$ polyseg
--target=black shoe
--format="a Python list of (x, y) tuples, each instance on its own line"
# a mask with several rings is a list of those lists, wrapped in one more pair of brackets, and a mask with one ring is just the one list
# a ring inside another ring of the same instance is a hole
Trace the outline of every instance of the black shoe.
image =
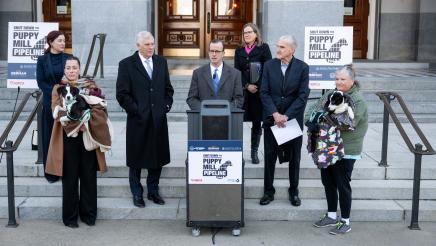
[(273, 195), (269, 195), (265, 194), (264, 195), (260, 200), (260, 205), (266, 205), (273, 201), (274, 200), (274, 196)]
[(147, 196), (148, 201), (149, 200), (152, 200), (155, 204), (162, 205), (166, 204), (165, 203), (165, 202), (159, 194), (150, 194), (150, 192)]
[(82, 222), (89, 226), (94, 226), (95, 224), (95, 220), (82, 220)]
[(145, 202), (142, 196), (133, 196), (133, 202), (134, 206), (141, 208), (144, 208), (145, 206)]
[(55, 183), (60, 180), (58, 176), (57, 176), (49, 175), (51, 176), (46, 176), (46, 179), (50, 184)]
[(301, 205), (301, 201), (299, 197), (297, 196), (299, 195), (292, 195), (294, 196), (290, 196), (289, 199), (292, 205), (295, 206), (299, 206)]
[(77, 223), (72, 223), (68, 224), (65, 224), (65, 226), (75, 229), (79, 227)]

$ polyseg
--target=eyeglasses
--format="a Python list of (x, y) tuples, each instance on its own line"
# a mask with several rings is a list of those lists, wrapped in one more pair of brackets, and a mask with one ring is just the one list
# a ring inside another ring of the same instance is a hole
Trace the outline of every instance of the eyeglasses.
[(251, 34), (255, 32), (253, 31), (246, 31), (248, 32), (243, 32), (244, 35), (249, 34)]
[(218, 54), (224, 51), (219, 50), (209, 50), (209, 53), (216, 54)]

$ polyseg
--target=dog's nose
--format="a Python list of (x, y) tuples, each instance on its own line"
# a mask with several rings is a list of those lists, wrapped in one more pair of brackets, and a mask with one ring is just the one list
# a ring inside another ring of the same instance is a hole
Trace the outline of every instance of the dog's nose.
[(66, 99), (69, 100), (70, 100), (70, 96), (67, 96)]

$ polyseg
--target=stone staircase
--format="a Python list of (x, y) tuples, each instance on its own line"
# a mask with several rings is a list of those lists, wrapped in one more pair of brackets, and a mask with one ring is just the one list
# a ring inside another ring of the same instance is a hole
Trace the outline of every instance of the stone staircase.
[[(403, 64), (395, 64), (387, 67), (383, 64), (370, 66), (363, 63), (356, 67), (361, 73), (358, 79), (361, 83), (369, 106), (371, 123), (365, 141), (361, 160), (357, 161), (352, 175), (353, 198), (352, 221), (402, 221), (410, 219), (414, 155), (409, 152), (394, 125), (390, 126), (388, 157), (388, 167), (379, 167), (377, 161), (380, 160), (382, 124), (378, 123), (382, 118), (383, 106), (373, 92), (383, 90), (394, 90), (402, 95), (430, 142), (436, 146), (436, 74), (424, 66), (409, 65), (406, 69)], [(185, 167), (187, 132), (185, 111), (187, 107), (185, 101), (190, 81), (189, 70), (193, 67), (186, 67), (187, 72), (175, 73), (171, 77), (175, 92), (175, 102), (169, 117), (171, 163), (164, 168), (159, 191), (167, 203), (162, 207), (146, 201), (146, 208), (140, 209), (133, 206), (127, 177), (129, 171), (125, 166), (125, 116), (115, 99), (116, 68), (105, 70), (106, 78), (96, 80), (103, 87), (109, 103), (109, 115), (115, 127), (115, 138), (112, 151), (107, 156), (109, 171), (98, 178), (98, 219), (141, 219), (186, 220), (185, 179)], [(277, 165), (275, 186), (277, 191), (274, 202), (267, 206), (262, 206), (258, 203), (263, 191), (263, 143), (260, 149), (261, 164), (253, 165), (249, 160), (249, 147), (250, 125), (244, 122), (245, 190), (245, 220), (291, 220), (314, 221), (326, 210), (326, 203), (319, 172), (307, 155), (303, 144), (300, 177), (300, 193), (302, 200), (302, 206), (298, 207), (291, 206), (287, 196), (287, 165)], [(43, 166), (34, 164), (38, 154), (30, 149), (30, 133), (27, 133), (19, 148), (14, 154), (15, 190), (18, 219), (61, 219), (61, 183), (48, 184), (43, 177)], [(436, 221), (436, 169), (434, 156), (423, 156), (420, 213), (420, 221)], [(5, 78), (0, 76), (0, 130), (3, 131), (11, 115), (16, 93), (15, 89), (5, 89)], [(0, 218), (7, 218), (6, 159), (4, 155), (0, 165)], [(24, 122), (20, 120), (9, 138), (14, 140)], [(185, 63), (177, 62), (172, 66), (176, 70)], [(320, 91), (312, 91), (311, 97), (319, 96)], [(31, 109), (27, 106), (24, 116)], [(36, 129), (35, 121), (30, 129)], [(416, 143), (416, 136), (412, 137), (412, 142)], [(25, 92), (30, 90), (22, 90), (20, 99)], [(406, 125), (406, 130), (410, 132), (411, 127)]]
[[(125, 122), (115, 121), (115, 139), (112, 152), (106, 156), (110, 170), (98, 177), (98, 219), (151, 219), (182, 220), (186, 219), (185, 181), (186, 133), (187, 126), (185, 122), (169, 122), (170, 137), (171, 163), (164, 168), (160, 185), (160, 192), (167, 203), (162, 207), (146, 201), (146, 208), (140, 209), (133, 206), (127, 177), (129, 171), (125, 166)], [(382, 124), (372, 123), (365, 141), (363, 159), (356, 163), (352, 178), (353, 196), (352, 219), (356, 221), (402, 221), (410, 218), (413, 169), (413, 155), (406, 148), (396, 130), (391, 125), (391, 131), (388, 158), (389, 167), (379, 167), (377, 162), (380, 156)], [(287, 199), (288, 178), (287, 165), (277, 165), (275, 185), (276, 189), (275, 201), (267, 206), (260, 206), (258, 202), (263, 193), (263, 148), (260, 149), (261, 164), (255, 166), (247, 159), (245, 166), (245, 220), (300, 220), (309, 221), (316, 220), (326, 209), (323, 187), (321, 183), (319, 171), (308, 157), (303, 145), (300, 178), (300, 193), (302, 200), (302, 207), (293, 207)], [(61, 219), (61, 183), (50, 184), (45, 181), (41, 165), (35, 165), (36, 151), (30, 151), (30, 137), (28, 133), (14, 156), (15, 187), (17, 215), (21, 219)], [(424, 156), (423, 163), (421, 189), (420, 219), (424, 221), (436, 221), (436, 168), (433, 164), (435, 160), (435, 156)], [(7, 218), (7, 188), (5, 158), (0, 165), (0, 218)], [(436, 143), (435, 124), (423, 124), (423, 128), (432, 143)], [(244, 157), (249, 158), (249, 125), (244, 123)], [(1, 120), (1, 129), (4, 129), (6, 122)], [(16, 131), (9, 138), (14, 139)], [(24, 122), (19, 122), (18, 129)]]

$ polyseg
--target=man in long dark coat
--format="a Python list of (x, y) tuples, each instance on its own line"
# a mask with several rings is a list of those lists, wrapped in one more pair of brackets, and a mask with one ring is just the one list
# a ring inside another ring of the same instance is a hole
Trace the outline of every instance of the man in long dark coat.
[(136, 207), (144, 207), (145, 203), (143, 199), (143, 188), (140, 181), (141, 169), (148, 169), (147, 184), (147, 198), (157, 204), (163, 205), (164, 201), (160, 196), (158, 192), (158, 186), (161, 173), (162, 167), (170, 162), (170, 156), (167, 121), (166, 113), (170, 111), (173, 101), (173, 97), (174, 91), (170, 81), (167, 62), (165, 58), (154, 54), (155, 45), (153, 35), (145, 30), (137, 34), (136, 43), (138, 50), (131, 56), (120, 61), (116, 86), (116, 97), (120, 105), (127, 113), (126, 142), (126, 149), (127, 165), (129, 168), (129, 182), (131, 191), (133, 195), (133, 202)]

